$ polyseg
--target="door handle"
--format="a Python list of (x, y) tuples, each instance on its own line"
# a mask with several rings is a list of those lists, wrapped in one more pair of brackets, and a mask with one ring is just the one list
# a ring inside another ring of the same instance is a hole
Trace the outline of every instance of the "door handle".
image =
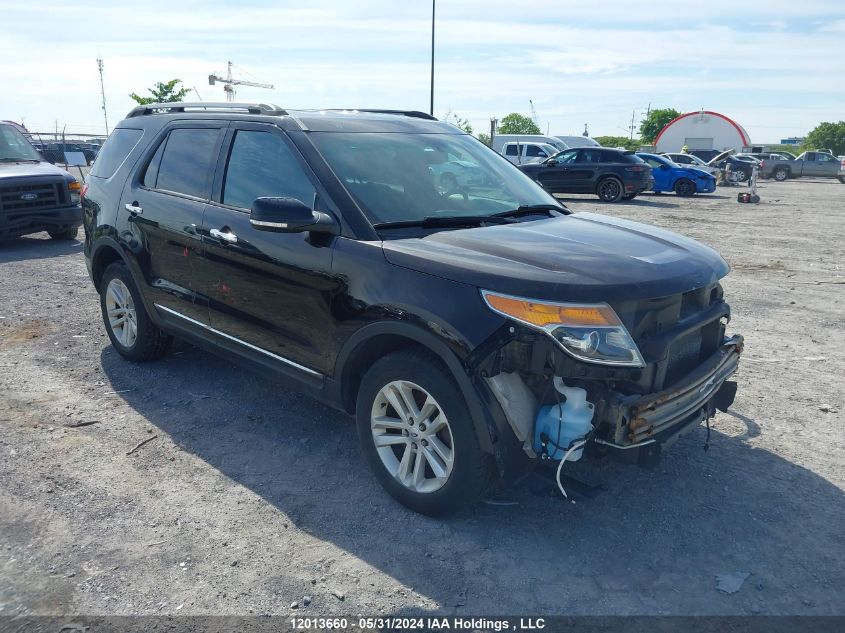
[(236, 235), (228, 231), (225, 232), (217, 229), (212, 229), (209, 231), (209, 235), (220, 240), (227, 243), (237, 243), (238, 239)]
[(137, 201), (133, 201), (132, 203), (125, 203), (125, 209), (134, 215), (139, 215), (143, 213), (143, 208), (138, 205)]

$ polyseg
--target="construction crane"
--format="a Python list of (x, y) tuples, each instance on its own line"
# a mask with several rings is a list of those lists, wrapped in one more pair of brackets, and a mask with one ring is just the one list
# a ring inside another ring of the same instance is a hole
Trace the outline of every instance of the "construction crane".
[(213, 86), (218, 82), (223, 83), (227, 101), (232, 102), (235, 97), (235, 85), (242, 85), (270, 89), (274, 89), (274, 85), (266, 83), (256, 82), (233, 78), (232, 73), (233, 62), (227, 61), (227, 75), (225, 78), (215, 74), (208, 75), (209, 85)]

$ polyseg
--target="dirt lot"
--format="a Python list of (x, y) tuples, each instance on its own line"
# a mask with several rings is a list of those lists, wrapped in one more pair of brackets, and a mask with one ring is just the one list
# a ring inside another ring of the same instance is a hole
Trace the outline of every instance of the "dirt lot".
[[(718, 248), (734, 267), (724, 286), (735, 315), (730, 328), (747, 336), (734, 410), (714, 418), (711, 450), (703, 452), (703, 428), (677, 443), (654, 473), (611, 462), (594, 469), (607, 488), (595, 498), (569, 503), (517, 488), (515, 505), (482, 505), (456, 519), (434, 520), (415, 515), (388, 499), (364, 465), (350, 420), (323, 406), (184, 344), (163, 361), (139, 366), (122, 361), (108, 344), (79, 243), (59, 243), (36, 235), (0, 247), (0, 614), (287, 614), (296, 600), (301, 613), (638, 614), (845, 614), (845, 431), (843, 425), (845, 187), (836, 181), (765, 183), (760, 205), (738, 205), (734, 189), (687, 201), (671, 195), (645, 197), (617, 205), (602, 205), (592, 196), (566, 199), (573, 210), (598, 210), (682, 232)], [(717, 590), (717, 574), (751, 574), (734, 594)]]

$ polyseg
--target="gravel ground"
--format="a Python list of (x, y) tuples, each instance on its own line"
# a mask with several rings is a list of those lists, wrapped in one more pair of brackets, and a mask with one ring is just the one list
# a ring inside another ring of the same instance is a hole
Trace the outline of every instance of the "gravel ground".
[[(682, 232), (718, 248), (734, 267), (724, 286), (735, 315), (730, 328), (747, 336), (734, 410), (714, 418), (710, 452), (703, 452), (703, 428), (674, 445), (654, 473), (610, 462), (591, 471), (606, 487), (598, 496), (569, 504), (526, 486), (513, 490), (515, 505), (481, 505), (456, 518), (435, 520), (413, 514), (390, 500), (364, 466), (350, 418), (185, 344), (163, 361), (137, 366), (121, 360), (108, 344), (79, 243), (54, 242), (39, 234), (0, 247), (0, 614), (288, 614), (294, 601), (303, 615), (416, 613), (477, 614), (845, 614), (845, 434), (841, 420), (845, 366), (843, 326), (845, 187), (835, 181), (764, 183), (761, 205), (738, 205), (733, 188), (693, 199), (654, 195), (615, 205), (601, 205), (593, 196), (567, 198), (573, 210), (598, 210)], [(750, 574), (734, 594), (717, 590), (717, 574)]]

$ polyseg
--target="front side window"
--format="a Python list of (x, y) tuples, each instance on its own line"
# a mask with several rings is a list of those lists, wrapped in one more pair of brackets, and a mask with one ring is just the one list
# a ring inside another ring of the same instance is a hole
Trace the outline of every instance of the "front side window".
[(560, 153), (555, 156), (555, 163), (561, 165), (574, 163), (578, 155), (578, 150), (569, 150)]
[(517, 156), (518, 154), (518, 146), (514, 144), (506, 146), (506, 150), (505, 155), (508, 156)]
[(155, 189), (179, 193), (200, 198), (208, 198), (209, 186), (212, 170), (217, 158), (215, 150), (217, 146), (220, 130), (215, 128), (178, 128), (171, 131), (165, 143), (158, 170)]
[(229, 156), (224, 183), (222, 202), (228, 205), (249, 209), (258, 197), (289, 197), (298, 199), (309, 207), (314, 205), (315, 189), (286, 143), (278, 135), (268, 132), (245, 130), (240, 130), (236, 133)]
[(526, 157), (544, 157), (548, 155), (543, 151), (541, 147), (534, 145), (527, 145), (526, 148)]
[[(462, 134), (312, 132), (309, 136), (332, 170), (364, 211), (373, 224), (400, 221), (417, 221), (427, 217), (446, 216), (482, 216), (515, 209), (520, 206), (539, 204), (557, 204), (554, 198), (512, 164), (472, 137)], [(472, 177), (453, 179), (443, 177), (443, 165), (447, 163), (449, 154), (461, 155), (463, 161), (474, 164)]]

